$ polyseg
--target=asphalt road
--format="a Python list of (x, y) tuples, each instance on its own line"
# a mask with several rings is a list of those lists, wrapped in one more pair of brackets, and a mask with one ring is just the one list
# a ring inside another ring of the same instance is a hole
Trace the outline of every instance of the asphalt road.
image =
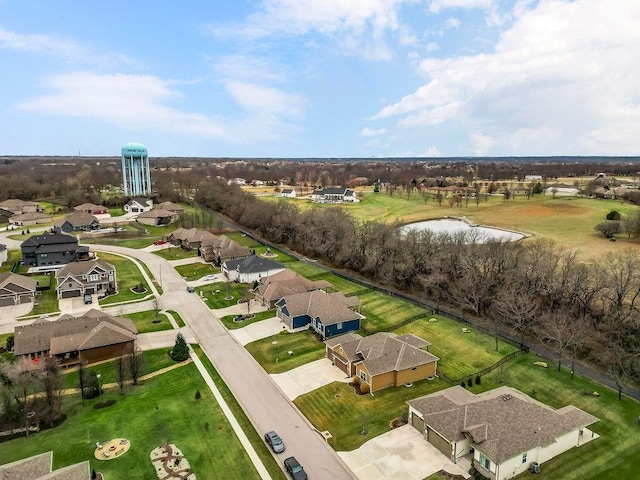
[(199, 344), (224, 380), (260, 434), (273, 429), (281, 435), (287, 447), (286, 452), (278, 456), (280, 465), (287, 456), (293, 455), (299, 460), (311, 478), (336, 480), (357, 478), (315, 430), (254, 359), (228, 332), (197, 295), (186, 291), (186, 282), (164, 259), (151, 253), (122, 247), (93, 245), (91, 249), (114, 252), (132, 256), (147, 264), (156, 279), (160, 279), (164, 293), (160, 298), (164, 310), (172, 309), (179, 312), (198, 340)]

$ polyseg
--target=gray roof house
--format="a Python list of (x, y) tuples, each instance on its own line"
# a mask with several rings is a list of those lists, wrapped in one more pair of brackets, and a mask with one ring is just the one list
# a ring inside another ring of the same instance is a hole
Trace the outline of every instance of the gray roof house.
[(265, 258), (255, 255), (251, 255), (246, 257), (227, 261), (222, 264), (222, 273), (227, 277), (229, 281), (236, 281), (242, 283), (252, 283), (266, 277), (284, 271), (285, 267), (281, 264)]
[(350, 333), (331, 338), (325, 341), (326, 347), (326, 355), (334, 365), (342, 370), (349, 376), (356, 376), (361, 383), (367, 383), (370, 393), (392, 386), (398, 386), (433, 377), (436, 375), (438, 357), (428, 352), (429, 342), (412, 334), (398, 335), (388, 332), (380, 332), (369, 336), (363, 337), (358, 334)]
[(148, 198), (140, 197), (134, 197), (125, 204), (123, 208), (124, 208), (125, 212), (134, 213), (140, 213), (148, 211), (153, 208), (153, 200)]
[(56, 290), (58, 299), (78, 297), (87, 294), (94, 294), (103, 295), (117, 290), (116, 270), (114, 266), (106, 262), (97, 260), (82, 262), (73, 262), (68, 264), (56, 272), (57, 285)]
[(2, 465), (0, 465), (0, 477), (4, 480), (89, 480), (91, 477), (90, 462), (87, 460), (79, 463), (53, 470), (53, 451), (44, 453)]
[(63, 219), (57, 220), (53, 226), (54, 233), (70, 233), (78, 231), (89, 231), (98, 229), (100, 226), (99, 220), (93, 215), (81, 210), (76, 210)]
[(38, 283), (35, 279), (25, 276), (8, 272), (6, 273), (0, 273), (0, 306), (10, 306), (34, 301), (37, 285)]
[(137, 329), (131, 320), (121, 317), (116, 317), (99, 310), (92, 309), (78, 317), (66, 314), (55, 320), (39, 319), (28, 325), (22, 325), (15, 327), (14, 334), (15, 338), (14, 353), (17, 357), (34, 358), (46, 355), (56, 356), (60, 361), (62, 365), (70, 365), (86, 361), (90, 363), (119, 356), (131, 351), (137, 334)]
[(425, 439), (453, 461), (458, 462), (462, 458), (472, 462), (473, 466), (484, 476), (491, 479), (509, 479), (527, 470), (533, 462), (540, 464), (572, 448), (583, 444), (598, 436), (585, 428), (599, 420), (595, 417), (571, 405), (555, 409), (540, 402), (513, 388), (505, 386), (478, 394), (472, 393), (459, 385), (406, 402), (409, 406), (409, 422), (424, 435)]
[(66, 264), (84, 256), (88, 257), (88, 247), (79, 247), (77, 239), (69, 234), (51, 234), (36, 235), (27, 239), (21, 244), (22, 260), (23, 264), (29, 266), (36, 266), (59, 265)]

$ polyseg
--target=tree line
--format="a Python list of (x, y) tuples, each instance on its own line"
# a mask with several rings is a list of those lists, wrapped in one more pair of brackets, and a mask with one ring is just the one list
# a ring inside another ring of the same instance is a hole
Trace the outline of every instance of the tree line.
[(314, 257), (335, 268), (347, 269), (377, 283), (399, 289), (435, 303), (450, 305), (491, 325), (496, 330), (507, 329), (519, 336), (550, 345), (557, 353), (559, 369), (562, 358), (583, 359), (598, 365), (614, 379), (620, 392), (629, 381), (640, 381), (640, 256), (633, 250), (616, 251), (587, 262), (579, 261), (575, 252), (565, 250), (549, 241), (537, 239), (525, 242), (494, 242), (464, 234), (441, 235), (426, 231), (404, 230), (398, 225), (374, 221), (358, 222), (338, 207), (320, 206), (302, 211), (293, 203), (264, 201), (222, 181), (204, 181), (197, 188), (196, 201), (231, 218), (270, 242), (283, 245), (304, 255)]

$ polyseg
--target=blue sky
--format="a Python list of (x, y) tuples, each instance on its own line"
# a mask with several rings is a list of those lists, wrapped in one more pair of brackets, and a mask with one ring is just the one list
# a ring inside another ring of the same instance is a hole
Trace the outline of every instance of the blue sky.
[(0, 155), (118, 155), (122, 144), (133, 141), (145, 144), (151, 156), (264, 157), (338, 157), (558, 155), (639, 155), (640, 109), (640, 0), (272, 0), (164, 1), (0, 0)]

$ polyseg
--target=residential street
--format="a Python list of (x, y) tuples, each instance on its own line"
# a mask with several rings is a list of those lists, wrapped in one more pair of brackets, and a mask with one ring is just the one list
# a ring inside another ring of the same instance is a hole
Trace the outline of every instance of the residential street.
[[(287, 446), (286, 456), (293, 455), (300, 461), (311, 478), (339, 480), (356, 478), (341, 459), (325, 442), (254, 359), (222, 325), (205, 304), (195, 294), (186, 292), (187, 284), (175, 270), (162, 258), (151, 253), (122, 247), (93, 245), (92, 249), (124, 254), (134, 257), (147, 264), (155, 278), (162, 279), (163, 294), (160, 298), (164, 309), (172, 309), (178, 311), (197, 339), (199, 343), (260, 433), (273, 429), (281, 435)], [(286, 455), (280, 455), (280, 464)]]

